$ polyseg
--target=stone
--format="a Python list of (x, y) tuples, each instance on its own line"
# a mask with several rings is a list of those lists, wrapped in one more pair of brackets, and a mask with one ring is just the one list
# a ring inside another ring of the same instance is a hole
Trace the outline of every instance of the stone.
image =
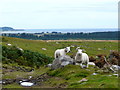
[(93, 62), (88, 62), (88, 65), (92, 65), (95, 66), (95, 63)]
[(51, 66), (51, 69), (55, 69), (63, 67), (67, 65), (75, 63), (74, 62), (74, 61), (70, 56), (66, 55), (64, 56), (62, 56), (53, 60), (53, 62)]
[(49, 64), (45, 67), (51, 67), (52, 65), (53, 64)]
[(93, 73), (92, 75), (97, 75), (97, 73)]
[(113, 75), (118, 77), (120, 75), (116, 74), (113, 74)]
[(46, 48), (42, 48), (42, 50), (48, 50)]
[(120, 66), (116, 65), (113, 65), (111, 66), (113, 70), (117, 71), (120, 70)]
[(79, 81), (77, 82), (81, 83), (79, 82), (84, 82), (89, 81), (85, 78), (84, 78)]

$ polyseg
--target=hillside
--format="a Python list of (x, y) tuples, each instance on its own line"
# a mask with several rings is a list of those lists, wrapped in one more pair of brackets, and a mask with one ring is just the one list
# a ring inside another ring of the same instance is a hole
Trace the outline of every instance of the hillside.
[[(11, 44), (14, 46), (17, 46), (26, 50), (29, 50), (39, 52), (47, 55), (48, 56), (53, 57), (54, 55), (54, 51), (59, 48), (64, 48), (68, 46), (74, 45), (76, 47), (71, 48), (73, 51), (74, 54), (76, 51), (75, 52), (75, 48), (78, 46), (84, 49), (85, 49), (89, 56), (94, 56), (98, 54), (106, 54), (108, 55), (111, 49), (112, 50), (118, 50), (118, 42), (116, 41), (117, 42), (113, 41), (96, 41), (92, 40), (94, 41), (79, 40), (81, 41), (77, 40), (59, 41), (55, 41), (39, 40), (35, 41), (37, 40), (30, 40), (15, 38), (7, 37), (3, 37), (2, 45), (7, 46), (6, 44), (10, 43)], [(43, 48), (46, 48), (46, 50), (41, 49)], [(69, 53), (70, 55), (73, 53)]]
[[(36, 68), (37, 67), (29, 66), (29, 64), (26, 64), (26, 60), (28, 62), (33, 59), (34, 54), (35, 55), (37, 60), (37, 56), (40, 57), (40, 60), (36, 62), (30, 62), (35, 65), (42, 59), (44, 63), (44, 55), (48, 57), (52, 58), (53, 61), (54, 51), (59, 48), (63, 48), (69, 46), (75, 46), (75, 47), (71, 47), (71, 51), (68, 55), (72, 56), (72, 55), (76, 53), (76, 52), (75, 48), (79, 46), (83, 49), (85, 49), (86, 53), (90, 56), (96, 57), (96, 55), (101, 54), (106, 54), (108, 58), (108, 56), (110, 52), (110, 50), (114, 50), (117, 51), (118, 49), (118, 42), (106, 41), (83, 41), (85, 40), (80, 41), (76, 40), (78, 41), (56, 41), (30, 40), (16, 38), (6, 37), (2, 37), (2, 43), (0, 43), (4, 48), (9, 48), (5, 50), (8, 52), (10, 52), (14, 55), (11, 55), (10, 53), (6, 54), (4, 49), (4, 51), (3, 51), (7, 56), (9, 55), (10, 59), (6, 62), (3, 63), (3, 82), (6, 82), (3, 84), (3, 88), (118, 88), (118, 80), (117, 73), (113, 73), (112, 71), (104, 70), (95, 66), (88, 66), (90, 67), (86, 69), (82, 69), (80, 66), (76, 65), (68, 65), (62, 68), (56, 69), (57, 70), (52, 70), (48, 67), (46, 67), (46, 65), (48, 62), (41, 65), (42, 64), (37, 64), (40, 66)], [(25, 87), (20, 85), (20, 81), (22, 80), (26, 80), (34, 83), (35, 84), (31, 87)], [(12, 47), (18, 47), (23, 49), (24, 51), (22, 55), (19, 55), (20, 54), (22, 54), (14, 48)], [(18, 61), (14, 60), (14, 57), (18, 55), (18, 60)], [(25, 63), (21, 64), (18, 62), (20, 61)], [(20, 58), (19, 57), (21, 57), (23, 54), (23, 58)], [(27, 55), (27, 57), (25, 56), (24, 58), (24, 55)], [(16, 53), (15, 55), (13, 54)], [(26, 52), (27, 50), (27, 54)], [(30, 56), (29, 54), (30, 52)], [(28, 56), (28, 60), (27, 58)], [(12, 64), (11, 62), (12, 60)]]
[(15, 29), (11, 27), (0, 27), (0, 30), (3, 31), (23, 31), (23, 29)]

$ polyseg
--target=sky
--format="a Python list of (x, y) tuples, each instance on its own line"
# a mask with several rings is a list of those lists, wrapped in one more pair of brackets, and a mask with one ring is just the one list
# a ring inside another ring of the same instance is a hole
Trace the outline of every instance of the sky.
[(0, 27), (7, 26), (12, 27), (18, 29), (18, 28), (23, 29), (72, 29), (91, 28), (117, 28), (118, 26), (118, 1), (120, 0), (0, 0)]

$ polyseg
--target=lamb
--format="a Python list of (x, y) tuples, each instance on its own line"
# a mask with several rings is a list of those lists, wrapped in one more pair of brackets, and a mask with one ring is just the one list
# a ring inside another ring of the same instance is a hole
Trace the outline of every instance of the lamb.
[(66, 54), (66, 53), (70, 52), (70, 47), (67, 47), (63, 49), (57, 49), (54, 54), (55, 59), (60, 57), (61, 56), (65, 56)]
[(87, 69), (88, 68), (89, 58), (87, 54), (82, 52), (81, 48), (80, 50), (79, 48), (77, 53), (76, 54), (75, 59), (76, 65), (78, 62), (83, 69), (83, 64), (86, 64)]

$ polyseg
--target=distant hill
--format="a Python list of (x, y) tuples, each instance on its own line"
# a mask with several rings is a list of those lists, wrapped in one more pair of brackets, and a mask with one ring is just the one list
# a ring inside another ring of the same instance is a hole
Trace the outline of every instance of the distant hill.
[(0, 30), (5, 31), (23, 31), (23, 29), (15, 29), (11, 27), (0, 27)]
[(2, 36), (14, 37), (26, 39), (35, 40), (71, 40), (69, 39), (76, 40), (120, 40), (120, 38), (118, 36), (119, 31), (110, 31), (106, 32), (99, 32), (85, 33), (80, 32), (82, 33), (46, 33), (48, 34), (44, 33), (38, 33), (40, 34), (34, 33), (15, 33), (17, 34), (11, 33), (3, 33)]

